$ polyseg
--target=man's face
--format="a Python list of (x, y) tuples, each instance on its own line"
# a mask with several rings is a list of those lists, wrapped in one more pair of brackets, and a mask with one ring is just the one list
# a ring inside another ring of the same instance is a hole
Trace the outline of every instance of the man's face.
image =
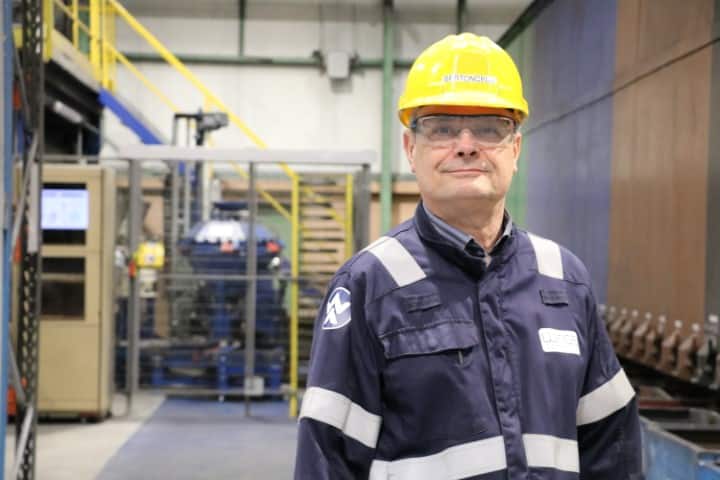
[[(446, 107), (421, 107), (414, 116), (421, 123), (424, 116), (430, 119), (419, 125), (416, 131), (406, 130), (403, 138), (404, 148), (412, 170), (416, 175), (420, 192), (425, 203), (431, 206), (450, 208), (476, 201), (493, 205), (503, 200), (509, 189), (513, 175), (517, 170), (517, 162), (521, 147), (521, 136), (519, 132), (510, 135), (501, 144), (489, 149), (488, 132), (505, 128), (501, 117), (509, 118), (506, 111), (498, 110), (494, 112), (483, 109), (476, 112), (466, 109), (459, 110)], [(489, 116), (481, 122), (474, 122), (469, 118), (445, 117), (449, 115), (476, 115), (479, 111), (483, 116), (494, 113), (497, 117), (493, 120)], [(445, 136), (440, 138), (434, 132), (439, 132)]]

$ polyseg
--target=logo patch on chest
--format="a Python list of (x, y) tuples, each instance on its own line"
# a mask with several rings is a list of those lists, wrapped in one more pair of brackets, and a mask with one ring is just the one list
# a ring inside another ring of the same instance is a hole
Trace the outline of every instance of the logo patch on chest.
[(580, 354), (578, 338), (576, 332), (571, 330), (561, 330), (550, 328), (539, 328), (538, 333), (541, 345), (544, 352), (552, 352), (574, 354), (579, 356)]

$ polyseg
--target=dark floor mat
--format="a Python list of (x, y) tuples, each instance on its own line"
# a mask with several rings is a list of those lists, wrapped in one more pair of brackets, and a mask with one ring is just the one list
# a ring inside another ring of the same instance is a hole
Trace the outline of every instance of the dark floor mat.
[(252, 416), (246, 419), (244, 404), (231, 402), (222, 403), (192, 399), (174, 399), (166, 399), (152, 416), (121, 448), (107, 463), (97, 479), (102, 480), (210, 480), (239, 479), (246, 480), (275, 479), (282, 480), (291, 478), (295, 452), (297, 425), (295, 421), (288, 419), (288, 404), (279, 402), (256, 402), (252, 404)]

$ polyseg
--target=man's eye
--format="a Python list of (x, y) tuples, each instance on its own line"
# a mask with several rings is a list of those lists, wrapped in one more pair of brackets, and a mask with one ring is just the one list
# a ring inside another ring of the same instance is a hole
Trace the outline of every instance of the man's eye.
[(501, 131), (495, 128), (489, 127), (482, 127), (474, 131), (476, 136), (490, 140), (501, 140), (504, 136)]
[(452, 127), (448, 126), (436, 126), (431, 130), (431, 134), (434, 135), (445, 136), (449, 136), (453, 134), (453, 130)]

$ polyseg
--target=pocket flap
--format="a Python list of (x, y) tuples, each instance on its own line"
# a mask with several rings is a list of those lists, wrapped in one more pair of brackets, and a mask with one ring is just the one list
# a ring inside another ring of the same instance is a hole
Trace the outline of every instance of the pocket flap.
[(442, 303), (440, 297), (437, 293), (429, 293), (431, 294), (417, 295), (411, 295), (405, 296), (402, 300), (403, 305), (406, 312), (420, 311), (430, 309), (441, 305)]
[(548, 305), (567, 305), (569, 304), (567, 292), (564, 290), (551, 290), (541, 289), (540, 294), (543, 304)]
[(467, 349), (479, 343), (478, 329), (472, 320), (448, 320), (441, 322), (415, 327), (408, 327), (384, 334), (380, 338), (384, 348), (386, 358), (390, 359), (403, 356), (429, 354), (447, 350)]

